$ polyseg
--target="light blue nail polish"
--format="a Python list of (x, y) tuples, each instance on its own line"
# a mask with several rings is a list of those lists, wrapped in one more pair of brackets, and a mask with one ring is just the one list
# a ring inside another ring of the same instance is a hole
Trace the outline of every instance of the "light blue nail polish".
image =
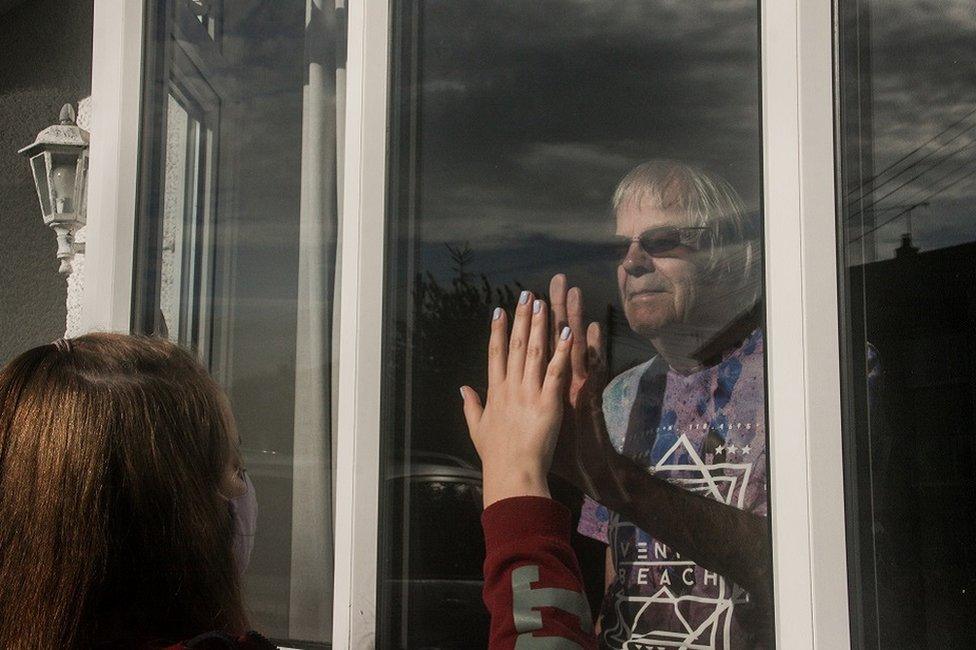
[(501, 307), (496, 307), (493, 312), (492, 320), (497, 320), (500, 318), (502, 311)]
[(571, 331), (570, 327), (567, 326), (562, 329), (561, 334), (560, 336), (561, 340), (566, 340), (570, 337)]
[(522, 291), (519, 298), (519, 304), (525, 305), (528, 300), (529, 292), (527, 291)]
[(542, 300), (535, 300), (533, 304), (533, 312), (534, 314), (538, 314), (541, 310), (542, 306)]

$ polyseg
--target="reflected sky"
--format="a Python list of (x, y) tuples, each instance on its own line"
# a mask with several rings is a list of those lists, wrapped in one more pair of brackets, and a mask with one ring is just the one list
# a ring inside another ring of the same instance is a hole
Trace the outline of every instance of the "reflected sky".
[(862, 209), (873, 222), (877, 259), (891, 258), (901, 242), (901, 235), (911, 229), (914, 245), (925, 251), (976, 240), (976, 222), (971, 211), (976, 194), (976, 43), (976, 9), (970, 0), (886, 0), (868, 3), (871, 29), (869, 91), (872, 105), (873, 136), (870, 140), (875, 172), (874, 193), (862, 204), (851, 207), (848, 239), (857, 242), (863, 230), (857, 222)]
[(608, 200), (617, 181), (635, 164), (649, 158), (674, 158), (700, 165), (729, 179), (753, 211), (759, 203), (761, 171), (758, 102), (757, 4), (745, 1), (593, 2), (558, 0), (511, 4), (479, 1), (437, 0), (423, 3), (420, 57), (419, 215), (424, 267), (443, 279), (451, 276), (451, 259), (444, 244), (470, 243), (473, 254), (471, 270), (501, 282), (517, 281), (540, 290), (552, 272), (565, 271), (582, 284), (596, 306), (615, 302), (614, 262), (603, 245), (613, 232)]

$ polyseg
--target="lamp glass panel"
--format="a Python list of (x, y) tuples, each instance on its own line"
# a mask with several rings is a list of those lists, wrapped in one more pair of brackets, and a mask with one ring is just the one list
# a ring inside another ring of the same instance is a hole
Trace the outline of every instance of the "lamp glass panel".
[(46, 217), (52, 214), (50, 188), (48, 182), (47, 167), (46, 162), (47, 154), (44, 153), (33, 156), (30, 161), (43, 215)]
[(51, 155), (51, 170), (50, 174), (51, 198), (55, 213), (72, 213), (75, 209), (75, 195), (77, 164), (77, 155), (66, 153)]
[(87, 184), (88, 162), (87, 151), (82, 151), (77, 157), (74, 194), (77, 217), (80, 221), (84, 222), (87, 198)]

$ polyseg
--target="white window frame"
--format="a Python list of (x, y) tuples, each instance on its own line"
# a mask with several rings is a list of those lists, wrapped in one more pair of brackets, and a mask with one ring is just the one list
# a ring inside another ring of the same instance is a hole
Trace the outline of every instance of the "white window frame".
[(375, 622), (378, 545), (382, 339), (384, 280), (383, 248), (385, 224), (390, 28), (390, 13), (388, 0), (352, 0), (347, 3), (346, 107), (342, 199), (343, 211), (340, 247), (339, 386), (337, 417), (335, 569), (333, 627), (333, 648), (375, 648), (376, 628)]
[[(781, 648), (840, 650), (850, 648), (841, 431), (840, 363), (835, 189), (832, 3), (821, 0), (761, 0), (761, 36), (767, 320), (771, 489), (777, 646)], [(337, 648), (375, 647), (382, 342), (384, 274), (378, 259), (385, 228), (390, 30), (389, 0), (359, 0), (348, 3), (346, 132), (341, 199), (344, 209), (340, 246), (339, 385), (333, 645)], [(144, 21), (142, 0), (95, 0), (92, 87), (92, 139), (83, 323), (86, 329), (130, 330)]]
[(82, 331), (102, 330), (127, 332), (130, 328), (136, 207), (144, 24), (144, 3), (140, 0), (93, 0), (92, 105), (90, 158), (84, 286), (82, 306)]
[(762, 0), (761, 9), (766, 287), (770, 484), (774, 561), (774, 584), (777, 648), (843, 650), (851, 647), (848, 597), (841, 417), (838, 282), (835, 182), (833, 28), (832, 3), (821, 0)]

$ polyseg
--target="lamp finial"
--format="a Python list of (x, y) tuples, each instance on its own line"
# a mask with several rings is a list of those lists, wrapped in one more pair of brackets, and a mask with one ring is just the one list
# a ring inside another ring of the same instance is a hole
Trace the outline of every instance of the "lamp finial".
[(76, 115), (75, 110), (72, 104), (66, 103), (61, 108), (59, 120), (61, 125), (74, 125), (76, 122)]

